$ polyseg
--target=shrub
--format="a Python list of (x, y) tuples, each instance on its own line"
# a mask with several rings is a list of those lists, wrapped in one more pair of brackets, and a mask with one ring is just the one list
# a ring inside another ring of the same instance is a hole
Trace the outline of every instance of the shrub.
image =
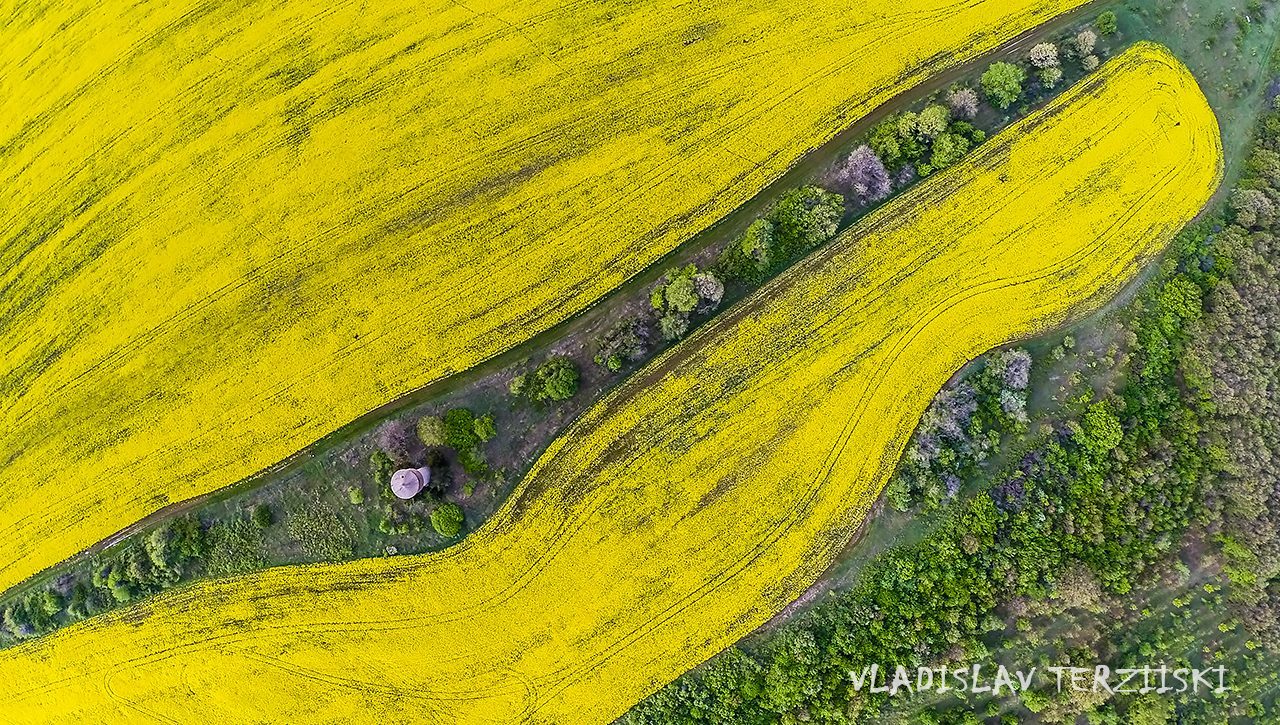
[[(225, 576), (250, 572), (261, 568), (267, 563), (259, 531), (244, 519), (238, 518), (230, 521), (216, 523), (210, 528), (209, 535), (211, 543), (208, 559), (208, 572), (214, 576)], [(122, 578), (122, 567), (113, 566), (107, 581), (108, 587), (118, 602), (128, 602), (132, 597), (131, 585)]]
[(521, 373), (514, 376), (508, 385), (508, 389), (511, 395), (519, 397), (525, 395), (528, 385), (528, 373)]
[(319, 501), (311, 499), (304, 499), (296, 509), (287, 512), (287, 530), (290, 537), (297, 541), (308, 555), (321, 560), (334, 561), (349, 559), (354, 551), (353, 535), (346, 523), (333, 511)]
[(539, 401), (564, 401), (576, 394), (579, 384), (579, 371), (571, 359), (561, 356), (557, 356), (548, 359), (534, 371), (530, 385), (531, 389), (529, 394), (532, 399)]
[(1095, 55), (1088, 55), (1082, 59), (1082, 67), (1087, 71), (1092, 71), (1097, 69), (1100, 64), (1100, 59)]
[(470, 410), (465, 408), (455, 408), (447, 411), (443, 417), (443, 437), (446, 444), (458, 451), (469, 450), (481, 442), (475, 431), (476, 418)]
[(447, 538), (452, 538), (460, 534), (466, 516), (460, 506), (452, 503), (444, 503), (434, 509), (430, 516), (431, 525), (438, 534)]
[(370, 464), (374, 483), (384, 497), (391, 496), (390, 481), (394, 468), (394, 463), (386, 453), (380, 449), (375, 449), (370, 455)]
[(494, 419), (490, 413), (474, 419), (473, 426), (474, 433), (479, 442), (484, 443), (496, 436), (496, 427)]
[(252, 521), (260, 528), (268, 528), (274, 521), (274, 516), (268, 504), (264, 503), (259, 503), (253, 508), (251, 516)]
[(435, 416), (424, 416), (419, 421), (417, 427), (417, 433), (421, 442), (428, 448), (438, 447), (446, 445), (445, 441), (444, 426), (443, 421), (439, 418)]
[(1021, 96), (1023, 83), (1026, 77), (1026, 72), (1019, 66), (1005, 62), (995, 62), (982, 74), (980, 82), (984, 93), (992, 105), (1002, 110), (1006, 110)]
[(170, 537), (170, 545), (181, 561), (206, 557), (208, 550), (208, 541), (198, 519), (193, 514), (180, 518), (169, 525)]
[(1115, 11), (1107, 11), (1100, 14), (1096, 20), (1095, 25), (1100, 33), (1104, 35), (1112, 35), (1118, 31), (1118, 20)]
[(1063, 72), (1060, 67), (1055, 67), (1044, 68), (1038, 72), (1038, 78), (1043, 87), (1050, 89), (1056, 86), (1063, 78)]
[(459, 462), (464, 471), (469, 474), (474, 476), (483, 477), (488, 475), (490, 470), (482, 455), (475, 447), (458, 450)]
[(347, 489), (348, 499), (352, 505), (362, 505), (366, 499), (363, 492), (359, 487), (353, 486)]
[(649, 331), (639, 320), (629, 319), (619, 321), (597, 340), (598, 351), (594, 358), (596, 364), (604, 366), (614, 372), (620, 371), (624, 363), (643, 357), (647, 349)]

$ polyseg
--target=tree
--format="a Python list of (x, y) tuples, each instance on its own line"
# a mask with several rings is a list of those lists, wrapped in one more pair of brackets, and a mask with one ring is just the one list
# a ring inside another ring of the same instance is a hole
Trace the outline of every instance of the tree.
[(177, 568), (173, 551), (171, 547), (172, 531), (168, 528), (159, 528), (148, 534), (143, 540), (143, 547), (154, 569), (165, 571), (173, 571)]
[(774, 226), (776, 250), (781, 257), (788, 260), (800, 253), (806, 252), (834, 235), (844, 210), (843, 197), (815, 186), (807, 186), (784, 193), (768, 215)]
[(1174, 715), (1174, 702), (1169, 698), (1156, 695), (1146, 695), (1135, 699), (1130, 703), (1127, 713), (1125, 722), (1131, 725), (1166, 725)]
[(433, 528), (438, 534), (447, 538), (453, 538), (459, 534), (465, 521), (464, 511), (457, 504), (446, 502), (436, 507), (430, 515), (430, 521)]
[(665, 273), (651, 292), (650, 299), (652, 308), (660, 315), (669, 311), (689, 313), (697, 306), (698, 298), (692, 279), (697, 272), (696, 265), (687, 265), (682, 268), (672, 269)]
[(674, 341), (682, 338), (689, 328), (689, 321), (687, 317), (681, 315), (669, 314), (659, 319), (658, 324), (659, 331), (664, 340), (669, 341)]
[(1082, 66), (1084, 70), (1090, 72), (1097, 69), (1100, 64), (1100, 59), (1095, 55), (1087, 55), (1082, 60)]
[(445, 438), (443, 421), (437, 416), (428, 415), (422, 417), (419, 421), (417, 427), (417, 433), (420, 440), (426, 448), (434, 448), (446, 445)]
[(948, 108), (940, 104), (931, 104), (920, 112), (917, 122), (917, 129), (920, 136), (930, 139), (934, 139), (946, 130), (950, 120), (950, 112)]
[(1074, 435), (1077, 442), (1096, 457), (1100, 458), (1118, 446), (1123, 438), (1123, 430), (1119, 421), (1106, 403), (1095, 403), (1088, 409), (1083, 418), (1081, 430)]
[(865, 144), (855, 149), (838, 168), (834, 180), (855, 198), (864, 203), (878, 201), (888, 196), (892, 187), (887, 169), (875, 152)]
[(898, 138), (897, 127), (893, 120), (889, 119), (878, 124), (874, 127), (868, 136), (867, 143), (870, 147), (888, 168), (895, 169), (901, 166), (903, 159), (902, 148)]
[(774, 258), (773, 251), (774, 230), (773, 223), (765, 217), (753, 222), (744, 233), (742, 237), (729, 245), (720, 256), (717, 268), (727, 277), (737, 279), (750, 284), (759, 284), (767, 275), (772, 266)]
[(486, 414), (486, 415), (475, 418), (473, 424), (473, 429), (476, 437), (480, 443), (489, 441), (496, 436), (496, 426), (492, 414)]
[(16, 602), (4, 608), (3, 615), (3, 623), (6, 630), (15, 638), (24, 638), (33, 636), (36, 632), (30, 621), (26, 607), (25, 602)]
[(1085, 29), (1076, 34), (1071, 42), (1071, 46), (1078, 57), (1083, 58), (1092, 54), (1096, 46), (1097, 40), (1097, 36), (1095, 32), (1089, 29)]
[(1029, 352), (1022, 348), (1015, 348), (1002, 353), (997, 360), (997, 371), (1001, 378), (1002, 385), (1010, 389), (1020, 391), (1026, 389), (1029, 383), (1032, 358)]
[(1112, 35), (1118, 31), (1118, 20), (1115, 11), (1107, 11), (1100, 14), (1094, 23), (1101, 35)]
[(265, 503), (258, 503), (252, 510), (251, 518), (254, 524), (261, 528), (268, 528), (274, 521), (274, 517), (271, 509), (269, 505)]
[(981, 77), (980, 83), (984, 93), (992, 105), (1002, 110), (1008, 109), (1022, 94), (1022, 85), (1026, 78), (1026, 72), (1019, 66), (1006, 62), (996, 62), (991, 65)]
[(1029, 60), (1032, 66), (1039, 69), (1055, 68), (1059, 66), (1060, 62), (1058, 55), (1058, 48), (1052, 43), (1045, 42), (1034, 45), (1029, 52)]
[(1054, 584), (1053, 595), (1065, 608), (1076, 608), (1095, 613), (1102, 612), (1103, 592), (1098, 578), (1085, 564), (1078, 562), (1064, 569)]
[(1042, 86), (1047, 89), (1051, 89), (1057, 85), (1063, 78), (1063, 70), (1059, 67), (1055, 66), (1040, 70), (1037, 74), (1037, 76)]
[(577, 391), (579, 384), (579, 371), (571, 359), (561, 356), (555, 356), (547, 360), (533, 372), (528, 388), (528, 394), (534, 401), (562, 401), (571, 398)]
[(972, 120), (977, 116), (979, 99), (977, 94), (973, 89), (966, 87), (959, 87), (952, 90), (947, 97), (947, 103), (953, 115), (958, 118)]
[(172, 523), (169, 528), (171, 533), (170, 545), (177, 553), (180, 561), (201, 558), (207, 555), (208, 547), (207, 538), (198, 518), (193, 515), (188, 515)]
[(934, 142), (933, 151), (929, 162), (934, 169), (946, 168), (960, 160), (970, 147), (970, 142), (961, 135), (950, 133), (944, 133)]
[(915, 112), (909, 111), (905, 111), (897, 117), (897, 134), (900, 139), (908, 139), (916, 136), (919, 131), (919, 117)]
[(475, 430), (476, 417), (468, 408), (455, 408), (447, 411), (443, 417), (443, 437), (445, 444), (459, 452), (472, 449), (481, 441)]
[(51, 589), (45, 588), (34, 596), (35, 604), (44, 615), (50, 619), (62, 611), (62, 601), (58, 593)]
[(695, 292), (705, 309), (714, 309), (722, 301), (725, 289), (724, 285), (714, 273), (708, 271), (694, 275), (692, 279), (694, 286)]
[(1276, 214), (1275, 205), (1263, 191), (1255, 189), (1233, 189), (1230, 198), (1230, 205), (1235, 214), (1235, 221), (1243, 227), (1258, 228), (1269, 226), (1273, 221)]

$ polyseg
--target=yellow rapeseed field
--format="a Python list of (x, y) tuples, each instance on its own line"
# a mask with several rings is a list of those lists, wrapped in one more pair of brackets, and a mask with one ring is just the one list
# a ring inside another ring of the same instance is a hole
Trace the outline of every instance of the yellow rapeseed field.
[(804, 153), (891, 95), (932, 73), (990, 48), (1084, 0), (907, 0), (886, 11), (874, 3), (820, 0), (785, 10), (771, 0), (682, 3), (418, 1), (223, 3), (55, 0), (9, 8), (0, 28), (0, 359), (0, 590), (173, 502), (218, 489), (272, 465), (371, 409), (503, 351), (575, 313), (757, 192)]
[(641, 370), (592, 408), (550, 447), (498, 516), (454, 549), (431, 555), (273, 569), (242, 578), (205, 582), (0, 653), (0, 712), (6, 722), (327, 723), (605, 723), (675, 676), (756, 628), (810, 586), (862, 520), (933, 394), (964, 362), (1004, 342), (1030, 335), (1102, 304), (1198, 212), (1220, 180), (1222, 159), (1216, 120), (1190, 74), (1162, 48), (1143, 44), (1123, 54), (1043, 111), (1001, 133), (960, 164), (886, 206)]

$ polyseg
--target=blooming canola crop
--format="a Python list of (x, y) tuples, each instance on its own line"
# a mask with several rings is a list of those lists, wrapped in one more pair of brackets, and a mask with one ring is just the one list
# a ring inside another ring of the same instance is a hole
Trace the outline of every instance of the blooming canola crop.
[(1209, 199), (1222, 175), (1217, 122), (1190, 74), (1163, 48), (1139, 44), (1046, 107), (988, 141), (965, 160), (886, 205), (646, 366), (598, 402), (549, 447), (499, 514), (458, 546), (435, 554), (272, 569), (244, 577), (205, 582), (0, 652), (1, 709), (7, 722), (261, 722), (606, 723), (656, 688), (759, 626), (807, 589), (850, 538), (893, 469), (913, 427), (935, 392), (966, 360), (1094, 309), (1132, 278)]
[(769, 0), (704, 3), (523, 0), (235, 3), (52, 0), (0, 10), (0, 310), (0, 585), (5, 589), (170, 503), (215, 490), (263, 470), (382, 404), (500, 353), (576, 313), (759, 191), (805, 153), (893, 94), (1084, 2), (1080, 0), (906, 0), (895, 4), (818, 0), (792, 12)]

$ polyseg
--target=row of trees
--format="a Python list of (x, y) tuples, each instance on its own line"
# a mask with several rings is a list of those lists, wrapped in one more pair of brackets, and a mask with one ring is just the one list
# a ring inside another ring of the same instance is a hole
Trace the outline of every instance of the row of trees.
[(210, 553), (210, 541), (197, 519), (187, 516), (176, 520), (114, 551), (108, 556), (94, 562), (88, 580), (72, 575), (60, 577), (50, 584), (6, 605), (0, 613), (0, 625), (6, 638), (17, 640), (43, 635), (65, 624), (72, 623), (160, 591), (201, 572)]

